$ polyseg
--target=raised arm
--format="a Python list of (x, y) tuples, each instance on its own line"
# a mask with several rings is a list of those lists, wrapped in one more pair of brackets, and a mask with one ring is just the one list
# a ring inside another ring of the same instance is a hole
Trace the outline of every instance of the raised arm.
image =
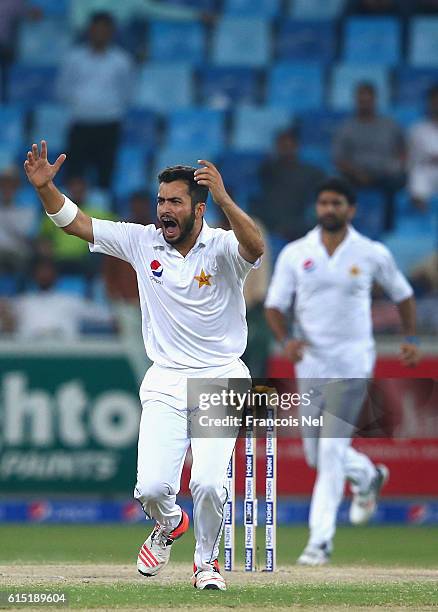
[(225, 189), (221, 175), (215, 166), (211, 162), (204, 160), (198, 160), (204, 166), (195, 171), (195, 180), (201, 185), (208, 187), (214, 201), (221, 208), (228, 219), (231, 227), (239, 243), (239, 253), (247, 262), (254, 263), (263, 254), (264, 248), (263, 238), (255, 222), (241, 209), (235, 204)]
[[(62, 153), (57, 159), (53, 165), (49, 163), (47, 155), (47, 145), (44, 139), (41, 143), (41, 152), (36, 144), (32, 144), (32, 150), (28, 152), (26, 161), (24, 163), (24, 168), (28, 179), (35, 189), (48, 215), (55, 215), (62, 210), (66, 202), (66, 198), (54, 185), (53, 180), (67, 157)], [(78, 208), (74, 217), (68, 225), (62, 226), (62, 230), (68, 234), (74, 235), (88, 242), (93, 242), (93, 234), (91, 218)], [(73, 216), (75, 211), (70, 206)]]

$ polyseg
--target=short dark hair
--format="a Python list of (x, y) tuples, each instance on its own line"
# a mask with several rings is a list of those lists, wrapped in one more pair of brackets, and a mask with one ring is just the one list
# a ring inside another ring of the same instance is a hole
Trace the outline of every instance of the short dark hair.
[(361, 90), (366, 90), (370, 93), (375, 95), (376, 93), (376, 89), (375, 84), (369, 81), (360, 81), (356, 86), (356, 93), (360, 91)]
[(341, 178), (337, 177), (330, 177), (318, 186), (316, 193), (317, 199), (321, 193), (325, 191), (331, 191), (343, 195), (347, 199), (349, 206), (355, 206), (357, 201), (355, 192), (348, 182)]
[(158, 174), (158, 183), (169, 183), (180, 180), (187, 184), (192, 203), (193, 206), (201, 202), (205, 203), (207, 201), (208, 193), (208, 188), (197, 183), (194, 178), (195, 167), (180, 165), (179, 165), (166, 168)]
[(114, 28), (115, 26), (115, 21), (113, 16), (110, 12), (106, 11), (97, 11), (92, 14), (89, 20), (89, 24), (90, 26), (100, 22), (104, 22), (108, 25)]

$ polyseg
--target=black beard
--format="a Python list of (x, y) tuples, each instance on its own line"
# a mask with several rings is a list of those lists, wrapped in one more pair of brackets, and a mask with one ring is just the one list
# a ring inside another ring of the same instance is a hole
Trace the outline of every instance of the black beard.
[(193, 209), (192, 212), (185, 222), (181, 227), (181, 231), (179, 237), (173, 240), (167, 240), (163, 232), (163, 236), (167, 243), (173, 245), (179, 244), (185, 240), (189, 236), (193, 229), (195, 221), (195, 212)]
[(336, 233), (346, 228), (347, 223), (344, 221), (333, 219), (334, 220), (319, 219), (319, 223), (324, 230), (330, 233)]

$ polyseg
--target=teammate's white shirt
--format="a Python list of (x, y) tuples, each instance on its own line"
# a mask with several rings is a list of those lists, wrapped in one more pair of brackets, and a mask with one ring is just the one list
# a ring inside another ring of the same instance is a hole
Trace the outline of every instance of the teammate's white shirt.
[(186, 369), (198, 369), (226, 365), (241, 356), (245, 349), (247, 338), (246, 310), (243, 295), (244, 280), (251, 268), (257, 265), (247, 262), (238, 251), (238, 242), (234, 232), (209, 227), (205, 221), (196, 243), (185, 258), (164, 240), (161, 229), (157, 230), (153, 224), (146, 226), (130, 223), (105, 221), (92, 218), (94, 243), (89, 245), (92, 252), (100, 252), (128, 261), (136, 271), (141, 305), (143, 333), (148, 357), (158, 365), (169, 368)]
[(410, 297), (413, 293), (411, 286), (399, 270), (389, 250), (381, 243), (368, 239), (349, 226), (346, 237), (333, 254), (329, 255), (321, 240), (321, 227), (316, 227), (300, 239), (285, 246), (279, 255), (265, 304), (269, 308), (275, 308), (284, 313), (288, 311), (295, 295), (294, 313), (298, 333), (294, 334), (309, 343), (309, 348), (322, 353), (341, 345), (360, 345), (363, 350), (372, 350), (374, 343), (372, 333), (371, 304), (371, 292), (373, 281), (377, 282), (395, 303)]

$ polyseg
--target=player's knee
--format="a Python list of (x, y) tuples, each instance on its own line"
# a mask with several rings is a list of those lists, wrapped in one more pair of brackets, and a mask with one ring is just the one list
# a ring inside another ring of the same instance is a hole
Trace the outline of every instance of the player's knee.
[(190, 489), (193, 496), (199, 496), (212, 498), (220, 495), (223, 490), (223, 484), (218, 484), (214, 482), (210, 479), (209, 480), (202, 478), (192, 478), (190, 482)]
[(159, 480), (149, 480), (147, 481), (140, 481), (136, 484), (134, 497), (142, 502), (143, 504), (149, 502), (153, 501), (157, 501), (170, 494), (169, 486), (165, 483)]
[(335, 464), (342, 462), (345, 451), (344, 445), (339, 443), (339, 440), (335, 438), (321, 438), (319, 442), (317, 462), (319, 470), (320, 468), (328, 469)]

